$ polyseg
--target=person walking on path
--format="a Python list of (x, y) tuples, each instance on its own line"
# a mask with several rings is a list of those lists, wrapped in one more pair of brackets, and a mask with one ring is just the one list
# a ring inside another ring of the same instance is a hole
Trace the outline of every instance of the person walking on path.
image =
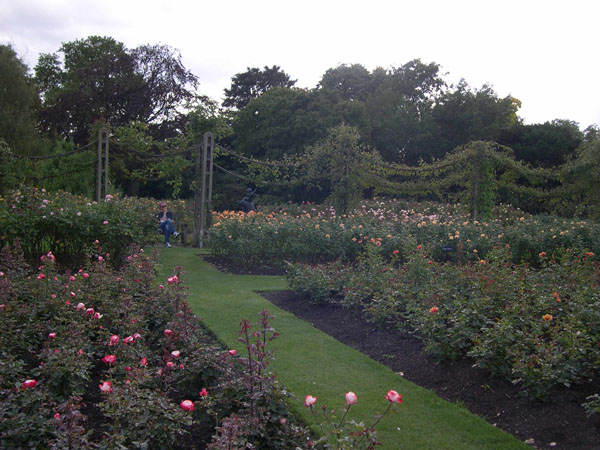
[(173, 235), (175, 239), (180, 233), (175, 231), (174, 224), (173, 215), (171, 211), (168, 211), (166, 202), (162, 201), (159, 206), (160, 206), (160, 211), (157, 215), (157, 219), (159, 220), (159, 227), (162, 233), (164, 234), (165, 244), (166, 247), (171, 247), (169, 240), (171, 235)]

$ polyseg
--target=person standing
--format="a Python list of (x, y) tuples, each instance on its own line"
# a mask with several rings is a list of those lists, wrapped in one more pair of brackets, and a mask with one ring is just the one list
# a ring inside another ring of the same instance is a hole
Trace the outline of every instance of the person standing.
[(157, 215), (157, 219), (159, 220), (159, 227), (162, 233), (164, 234), (165, 244), (166, 247), (171, 247), (169, 240), (171, 235), (173, 235), (175, 239), (180, 233), (176, 232), (174, 226), (174, 221), (172, 212), (168, 210), (166, 202), (162, 201), (159, 205), (160, 207), (160, 211)]

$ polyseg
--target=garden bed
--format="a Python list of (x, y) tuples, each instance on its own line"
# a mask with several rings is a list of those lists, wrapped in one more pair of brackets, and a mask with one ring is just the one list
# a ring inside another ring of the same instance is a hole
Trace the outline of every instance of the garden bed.
[[(269, 301), (303, 319), (343, 343), (360, 351), (403, 375), (407, 379), (434, 392), (448, 401), (464, 404), (467, 409), (504, 430), (531, 444), (534, 448), (593, 449), (600, 449), (600, 422), (598, 416), (587, 418), (581, 405), (594, 390), (594, 386), (580, 386), (555, 392), (550, 402), (531, 400), (521, 395), (519, 387), (497, 378), (490, 377), (487, 371), (472, 367), (469, 360), (437, 363), (431, 358), (424, 355), (422, 344), (414, 338), (404, 336), (394, 329), (376, 326), (363, 318), (361, 312), (333, 304), (315, 305), (303, 300), (292, 291), (262, 292)], [(239, 274), (255, 274), (272, 275), (285, 273), (282, 269), (254, 270), (230, 265), (221, 259), (205, 256), (206, 260), (221, 270)]]

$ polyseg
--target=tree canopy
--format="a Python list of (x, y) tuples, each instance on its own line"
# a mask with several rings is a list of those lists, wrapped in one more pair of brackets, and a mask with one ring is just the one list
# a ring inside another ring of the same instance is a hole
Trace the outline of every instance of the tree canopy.
[(263, 70), (256, 68), (248, 68), (246, 72), (236, 74), (232, 79), (231, 87), (225, 90), (225, 99), (223, 102), (223, 107), (232, 107), (241, 110), (252, 100), (271, 89), (277, 87), (285, 87), (290, 88), (295, 85), (296, 80), (291, 80), (288, 74), (282, 71), (279, 66), (275, 65), (271, 67), (265, 66)]
[(4, 140), (10, 148), (23, 154), (33, 153), (33, 146), (37, 143), (36, 118), (36, 113), (39, 106), (39, 101), (36, 89), (27, 67), (17, 55), (10, 45), (0, 45), (0, 139)]
[(35, 69), (35, 77), (42, 94), (42, 108), (41, 121), (45, 130), (72, 139), (77, 143), (87, 142), (91, 128), (96, 121), (104, 121), (116, 126), (125, 125), (133, 121), (145, 123), (157, 128), (174, 127), (181, 116), (180, 108), (196, 98), (197, 78), (182, 65), (180, 55), (168, 46), (146, 45), (130, 51), (121, 43), (109, 37), (92, 36), (85, 39), (64, 43), (58, 51), (63, 56), (62, 61), (58, 54), (42, 54)]

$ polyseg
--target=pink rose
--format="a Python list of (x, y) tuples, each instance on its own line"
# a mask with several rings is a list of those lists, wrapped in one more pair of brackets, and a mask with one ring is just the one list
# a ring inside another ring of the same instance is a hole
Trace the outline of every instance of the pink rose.
[(204, 387), (199, 393), (199, 394), (201, 397), (205, 397), (208, 396), (208, 393), (206, 389)]
[(84, 303), (78, 303), (76, 307), (77, 310), (85, 310), (86, 308)]
[(395, 390), (391, 390), (389, 391), (388, 391), (385, 397), (385, 399), (389, 401), (391, 403), (398, 403), (398, 404), (402, 403), (402, 395), (398, 394)]
[(110, 381), (104, 381), (99, 385), (99, 389), (104, 393), (109, 393), (113, 392), (112, 386)]
[(106, 356), (102, 358), (102, 361), (106, 364), (114, 364), (116, 360), (116, 355), (104, 355)]
[(93, 308), (89, 308), (87, 309), (86, 310), (86, 315), (94, 315), (94, 311), (95, 312)]
[(176, 350), (171, 352), (171, 356), (174, 358), (179, 358), (180, 356), (180, 351)]
[(40, 273), (36, 278), (39, 280), (43, 280), (45, 278), (45, 274), (44, 273)]
[(237, 350), (233, 349), (232, 349), (228, 351), (228, 354), (232, 356), (238, 355), (237, 354)]
[(173, 334), (172, 330), (168, 329), (165, 329), (164, 331), (164, 335), (167, 336), (167, 337), (172, 335)]
[(174, 363), (171, 361), (170, 361), (166, 363), (166, 366), (171, 369), (175, 367), (175, 363)]
[(314, 397), (310, 395), (308, 395), (305, 397), (304, 404), (306, 407), (310, 407), (316, 403), (317, 399), (317, 397)]
[(352, 405), (356, 404), (357, 400), (357, 396), (354, 392), (350, 391), (345, 394), (345, 401), (347, 405)]
[(84, 272), (82, 275), (85, 279), (89, 278), (89, 274)]
[(148, 362), (146, 357), (143, 357), (140, 361), (140, 365), (145, 366), (147, 366)]
[(127, 337), (123, 340), (123, 344), (130, 344), (134, 342), (134, 340), (133, 336), (129, 336)]
[(57, 334), (56, 332), (52, 332), (48, 334), (48, 336), (51, 340), (52, 339), (56, 338)]
[(24, 381), (22, 385), (23, 389), (29, 389), (35, 387), (35, 386), (37, 383), (38, 382), (34, 379), (32, 379)]
[(180, 408), (184, 410), (185, 411), (194, 411), (195, 407), (194, 403), (190, 400), (183, 400), (180, 404)]
[(112, 346), (118, 344), (120, 339), (118, 335), (112, 335), (110, 338), (109, 346)]

